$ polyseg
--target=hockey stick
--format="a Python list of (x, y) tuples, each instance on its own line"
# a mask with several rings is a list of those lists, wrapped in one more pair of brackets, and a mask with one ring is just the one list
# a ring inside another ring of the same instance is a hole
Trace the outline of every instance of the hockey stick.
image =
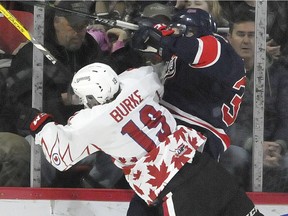
[(52, 8), (56, 10), (69, 13), (78, 15), (84, 17), (89, 18), (93, 20), (98, 23), (112, 27), (118, 27), (125, 28), (131, 30), (138, 30), (139, 28), (139, 26), (135, 24), (119, 20), (108, 19), (102, 18), (98, 16), (93, 15), (84, 13), (79, 11), (72, 10), (56, 6), (52, 3), (46, 2), (45, 3), (39, 2), (32, 2), (34, 3), (26, 2), (24, 1), (23, 3), (29, 4), (34, 6), (45, 7), (43, 8), (47, 7)]
[(54, 64), (56, 64), (57, 60), (49, 51), (33, 38), (29, 32), (13, 15), (0, 4), (0, 11), (8, 20), (14, 27), (18, 29), (29, 41), (31, 41), (34, 46), (39, 50)]

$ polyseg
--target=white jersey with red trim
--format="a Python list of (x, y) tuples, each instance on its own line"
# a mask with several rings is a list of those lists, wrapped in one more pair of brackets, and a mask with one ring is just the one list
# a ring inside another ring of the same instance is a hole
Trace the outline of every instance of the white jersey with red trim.
[(163, 93), (163, 88), (156, 73), (154, 73), (152, 67), (144, 67), (128, 71), (119, 76), (121, 91), (115, 100), (107, 104), (95, 106), (91, 109), (83, 109), (70, 118), (67, 125), (58, 125), (53, 122), (47, 123), (35, 137), (35, 143), (41, 145), (47, 160), (59, 170), (66, 170), (79, 161), (94, 152), (101, 150), (112, 156), (116, 165), (123, 169), (130, 186), (149, 204), (153, 201), (171, 179), (186, 162), (191, 162), (195, 154), (195, 150), (205, 142), (206, 138), (194, 130), (181, 126), (176, 126), (175, 120), (170, 112), (158, 103), (160, 95)]

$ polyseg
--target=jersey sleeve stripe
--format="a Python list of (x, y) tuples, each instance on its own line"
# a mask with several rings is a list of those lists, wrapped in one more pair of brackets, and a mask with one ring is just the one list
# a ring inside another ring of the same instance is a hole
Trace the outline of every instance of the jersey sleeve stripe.
[(198, 126), (206, 129), (210, 131), (216, 136), (220, 139), (221, 143), (222, 143), (223, 149), (225, 152), (230, 145), (230, 139), (223, 129), (214, 127), (214, 126), (203, 120), (198, 118), (197, 117), (183, 111), (178, 108), (167, 102), (162, 100), (161, 103), (164, 106), (172, 113), (175, 118), (183, 121), (193, 125), (197, 125)]
[(199, 43), (199, 48), (193, 63), (192, 65), (189, 65), (194, 68), (203, 68), (208, 67), (214, 64), (217, 62), (220, 56), (221, 52), (221, 45), (220, 43), (215, 37), (211, 36), (206, 36), (198, 39)]

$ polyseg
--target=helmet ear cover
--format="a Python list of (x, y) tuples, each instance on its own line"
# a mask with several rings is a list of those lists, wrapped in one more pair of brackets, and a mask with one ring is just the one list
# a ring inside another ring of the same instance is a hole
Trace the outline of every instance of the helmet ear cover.
[(93, 95), (86, 95), (87, 107), (92, 108), (94, 106), (100, 105), (100, 104), (95, 98)]
[(72, 82), (72, 87), (75, 94), (81, 99), (83, 104), (87, 107), (91, 108), (94, 106), (107, 103), (115, 98), (115, 94), (120, 92), (120, 85), (119, 81), (118, 76), (113, 69), (109, 66), (105, 64), (99, 63), (94, 63), (81, 68), (74, 76)]

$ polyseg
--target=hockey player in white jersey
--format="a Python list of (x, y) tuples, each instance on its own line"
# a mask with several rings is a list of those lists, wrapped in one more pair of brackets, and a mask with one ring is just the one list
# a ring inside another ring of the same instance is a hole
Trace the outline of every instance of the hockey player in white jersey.
[[(30, 124), (30, 130), (35, 136), (35, 143), (41, 145), (46, 158), (52, 165), (61, 171), (67, 170), (82, 159), (97, 151), (103, 151), (112, 156), (116, 165), (122, 169), (130, 186), (148, 205), (159, 206), (157, 215), (175, 215), (186, 216), (192, 213), (196, 215), (227, 215), (243, 216), (252, 212), (256, 215), (261, 215), (247, 196), (233, 181), (232, 177), (212, 159), (196, 150), (206, 142), (206, 137), (194, 130), (181, 125), (177, 125), (170, 112), (158, 103), (163, 93), (163, 88), (156, 73), (149, 66), (136, 69), (128, 70), (118, 76), (110, 66), (100, 63), (95, 63), (86, 66), (77, 72), (73, 78), (72, 85), (74, 92), (79, 96), (86, 108), (76, 113), (69, 120), (66, 126), (55, 123), (51, 115), (44, 113), (38, 114)], [(202, 195), (205, 199), (201, 199), (197, 197)]]

